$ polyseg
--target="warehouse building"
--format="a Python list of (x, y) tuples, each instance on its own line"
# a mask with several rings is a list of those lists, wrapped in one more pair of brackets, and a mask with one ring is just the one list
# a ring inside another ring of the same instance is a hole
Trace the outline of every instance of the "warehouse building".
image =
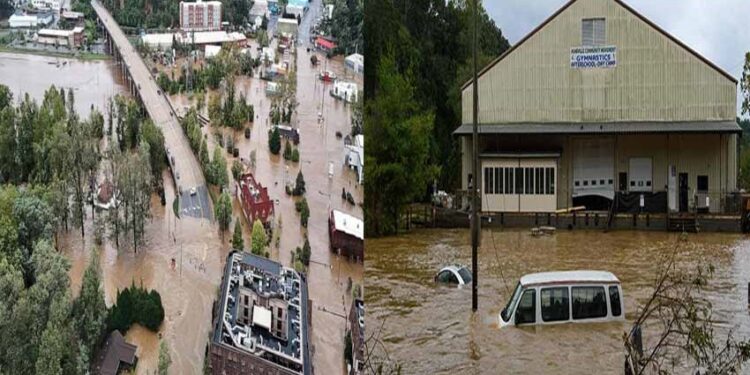
[[(724, 212), (736, 204), (739, 127), (736, 122), (736, 79), (619, 0), (572, 0), (506, 52), (480, 71), (478, 76), (479, 94), (478, 112), (480, 175), (481, 209), (485, 212), (548, 212), (582, 206), (587, 210), (609, 210), (612, 205), (622, 212)], [(467, 82), (462, 90), (462, 123), (455, 132), (461, 147), (462, 189), (466, 192), (472, 182), (472, 82)]]

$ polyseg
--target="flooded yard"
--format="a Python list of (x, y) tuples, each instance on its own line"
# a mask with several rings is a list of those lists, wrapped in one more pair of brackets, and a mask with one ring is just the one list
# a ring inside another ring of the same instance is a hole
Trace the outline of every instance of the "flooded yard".
[[(419, 230), (402, 236), (367, 240), (366, 283), (369, 328), (383, 325), (382, 336), (390, 358), (404, 366), (404, 373), (457, 374), (531, 373), (536, 374), (579, 374), (585, 372), (601, 374), (622, 374), (624, 353), (622, 337), (635, 317), (637, 306), (647, 298), (652, 290), (661, 257), (678, 247), (685, 257), (694, 261), (680, 267), (691, 267), (702, 261), (709, 261), (717, 268), (707, 290), (709, 300), (713, 303), (718, 338), (730, 330), (739, 339), (750, 337), (750, 316), (747, 305), (747, 284), (750, 279), (750, 241), (742, 235), (702, 233), (688, 236), (687, 241), (678, 243), (677, 234), (658, 232), (637, 232), (561, 231), (552, 236), (532, 237), (527, 230), (483, 230), (479, 259), (479, 311), (474, 315), (471, 311), (471, 287), (457, 288), (435, 285), (432, 277), (442, 266), (454, 263), (471, 265), (470, 235), (467, 229), (451, 230)], [(575, 269), (611, 270), (621, 281), (625, 300), (626, 323), (572, 324), (525, 328), (498, 328), (498, 317), (518, 279), (526, 273)], [(646, 327), (644, 339), (649, 335)]]

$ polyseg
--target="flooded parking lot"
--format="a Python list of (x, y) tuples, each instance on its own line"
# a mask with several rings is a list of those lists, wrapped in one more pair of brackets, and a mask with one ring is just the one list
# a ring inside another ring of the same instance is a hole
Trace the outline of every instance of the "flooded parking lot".
[[(688, 236), (688, 240), (677, 245), (677, 234), (658, 232), (632, 232), (564, 231), (552, 236), (532, 237), (527, 230), (483, 230), (479, 257), (479, 309), (476, 315), (471, 314), (471, 290), (469, 286), (459, 289), (433, 284), (433, 276), (442, 266), (453, 263), (472, 264), (469, 230), (419, 230), (403, 236), (367, 240), (366, 283), (369, 327), (383, 326), (382, 337), (390, 357), (404, 366), (404, 373), (461, 374), (531, 373), (538, 374), (576, 374), (593, 371), (598, 374), (621, 374), (624, 355), (622, 336), (630, 327), (629, 321), (635, 318), (637, 305), (649, 296), (659, 267), (659, 259), (677, 246), (692, 261), (680, 266), (691, 267), (703, 260), (709, 261), (717, 268), (706, 295), (713, 304), (717, 330), (724, 334), (731, 329), (737, 338), (747, 338), (750, 333), (750, 316), (747, 305), (747, 284), (750, 279), (750, 241), (741, 235), (704, 233)], [(545, 270), (599, 269), (614, 272), (622, 282), (627, 323), (571, 324), (526, 328), (498, 328), (497, 319), (518, 279), (525, 274)]]

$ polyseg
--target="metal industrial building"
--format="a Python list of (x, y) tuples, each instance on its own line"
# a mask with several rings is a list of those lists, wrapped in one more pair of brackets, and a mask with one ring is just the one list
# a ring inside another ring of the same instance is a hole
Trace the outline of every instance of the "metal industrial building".
[[(642, 212), (723, 212), (736, 201), (739, 127), (736, 122), (736, 79), (619, 0), (571, 0), (514, 46), (479, 72), (479, 101), (478, 106), (481, 209), (485, 212), (548, 212), (583, 205), (588, 210), (609, 210), (613, 201), (627, 209), (637, 207)], [(472, 149), (472, 81), (464, 85), (462, 95), (462, 125), (455, 131), (461, 146), (462, 190), (468, 190), (471, 183)]]

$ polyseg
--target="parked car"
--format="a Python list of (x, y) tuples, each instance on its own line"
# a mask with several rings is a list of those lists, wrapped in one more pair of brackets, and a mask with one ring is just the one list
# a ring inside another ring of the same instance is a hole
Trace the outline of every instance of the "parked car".
[(439, 283), (452, 284), (463, 285), (471, 283), (472, 279), (471, 273), (467, 267), (460, 265), (451, 265), (443, 268), (437, 273), (435, 277), (435, 281)]
[(521, 277), (509, 301), (499, 316), (499, 326), (520, 325), (540, 325), (566, 323), (602, 322), (624, 320), (624, 307), (620, 282), (614, 274), (604, 271), (580, 270), (576, 271), (548, 272), (528, 274)]

